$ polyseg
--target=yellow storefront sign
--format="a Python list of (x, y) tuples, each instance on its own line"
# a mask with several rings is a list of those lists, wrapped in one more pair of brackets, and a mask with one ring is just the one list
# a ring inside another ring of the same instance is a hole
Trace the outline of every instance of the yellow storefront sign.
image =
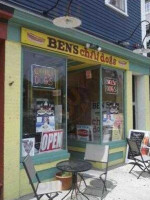
[(101, 64), (114, 67), (119, 68), (126, 70), (129, 68), (129, 64), (128, 60), (123, 59), (112, 55), (107, 54), (103, 52), (99, 52), (95, 50), (91, 49), (86, 49), (84, 46), (64, 40), (60, 38), (54, 37), (49, 35), (34, 31), (28, 29), (22, 28), (21, 41), (23, 43), (29, 45), (35, 46), (40, 48), (45, 49), (63, 54), (80, 59), (83, 61), (84, 58), (85, 62), (89, 61), (93, 61), (93, 63)]

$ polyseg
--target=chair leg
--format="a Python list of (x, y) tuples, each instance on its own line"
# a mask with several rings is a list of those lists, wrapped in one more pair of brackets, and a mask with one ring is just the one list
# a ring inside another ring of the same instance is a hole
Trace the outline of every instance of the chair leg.
[[(105, 173), (101, 175), (100, 178), (103, 183), (105, 190), (106, 192), (107, 190), (106, 183), (107, 173)], [(104, 179), (101, 177), (104, 176)]]
[(137, 178), (138, 180), (139, 178), (142, 174), (142, 173), (146, 171), (142, 171)]
[(104, 191), (107, 191), (106, 182), (106, 180), (103, 180), (100, 176), (100, 180), (102, 181), (104, 187), (102, 187), (106, 190)]
[(107, 191), (106, 182), (106, 178), (105, 181), (101, 178), (101, 180), (103, 183), (102, 195), (101, 200), (103, 199), (104, 191), (104, 190)]
[(55, 193), (55, 195), (51, 197), (49, 194), (46, 194), (46, 195), (49, 199), (50, 200), (54, 199), (57, 195), (58, 197), (58, 193)]
[(104, 191), (105, 186), (103, 185), (102, 195), (101, 200), (103, 199)]
[[(137, 178), (138, 180), (139, 178), (142, 174), (144, 172), (146, 172), (150, 173), (150, 169), (149, 171), (148, 167), (145, 167), (143, 170), (141, 167), (142, 171)], [(146, 170), (147, 170), (148, 171), (146, 171)]]
[(43, 195), (35, 195), (35, 197), (38, 199), (36, 200), (40, 200)]
[(130, 174), (131, 172), (136, 165), (135, 163), (129, 172)]

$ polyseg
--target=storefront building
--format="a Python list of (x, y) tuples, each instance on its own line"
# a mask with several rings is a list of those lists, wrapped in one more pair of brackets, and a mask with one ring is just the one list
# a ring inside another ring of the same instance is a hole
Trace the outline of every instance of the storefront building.
[[(4, 81), (4, 112), (4, 127), (3, 142), (4, 146), (3, 155), (4, 159), (3, 166), (3, 198), (6, 200), (15, 199), (32, 192), (21, 162), (24, 157), (29, 153), (32, 157), (42, 180), (44, 180), (55, 177), (56, 170), (56, 163), (69, 157), (76, 158), (83, 158), (85, 146), (87, 142), (110, 145), (109, 166), (125, 162), (126, 143), (125, 139), (128, 134), (129, 129), (136, 128), (146, 130), (150, 130), (149, 93), (149, 75), (150, 59), (132, 52), (119, 46), (100, 39), (76, 30), (64, 30), (54, 26), (49, 21), (21, 11), (15, 10), (12, 19), (9, 19), (7, 35), (4, 45), (1, 49), (5, 48)], [(102, 51), (98, 51), (94, 49), (86, 49), (84, 45), (88, 42), (102, 46)], [(136, 108), (134, 109), (133, 99), (136, 101)]]

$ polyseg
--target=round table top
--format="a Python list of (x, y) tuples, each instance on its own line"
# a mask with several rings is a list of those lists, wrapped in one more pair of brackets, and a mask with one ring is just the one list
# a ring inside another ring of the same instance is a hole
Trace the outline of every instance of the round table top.
[(57, 163), (56, 167), (60, 170), (62, 171), (71, 172), (81, 172), (86, 171), (92, 168), (92, 164), (86, 161), (82, 160), (66, 160), (68, 161), (64, 161)]

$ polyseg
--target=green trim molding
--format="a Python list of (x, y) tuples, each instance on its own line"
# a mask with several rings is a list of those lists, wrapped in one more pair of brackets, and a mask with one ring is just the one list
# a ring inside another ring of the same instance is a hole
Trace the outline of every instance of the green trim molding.
[[(78, 141), (70, 140), (68, 142), (68, 149), (75, 148), (82, 150), (79, 148), (83, 148), (83, 150), (86, 146), (86, 143), (82, 141)], [(109, 144), (110, 149), (122, 147), (126, 146), (126, 141), (125, 140), (121, 140), (119, 141), (114, 141), (109, 143), (105, 143), (105, 144)]]
[(130, 63), (130, 71), (132, 71), (139, 74), (145, 75), (149, 75), (150, 73), (150, 59), (149, 61), (149, 65), (146, 66), (146, 67), (142, 65), (141, 65), (138, 63)]
[(51, 168), (39, 171), (38, 172), (39, 177), (41, 181), (44, 181), (45, 180), (54, 178), (56, 174), (59, 170), (55, 167), (53, 168)]
[[(115, 148), (111, 149), (110, 147), (109, 156), (109, 166), (114, 165), (116, 163), (123, 163), (125, 158), (125, 154), (126, 146), (118, 148)], [(69, 150), (72, 159), (83, 159), (84, 157), (84, 155), (85, 149), (79, 148), (74, 148), (70, 147)]]
[[(36, 165), (38, 165), (46, 163), (52, 163), (52, 162), (61, 160), (65, 159), (69, 159), (70, 155), (67, 150), (59, 150), (61, 151), (56, 151), (48, 153), (42, 154), (38, 154), (33, 157), (33, 163)], [(23, 168), (22, 162), (24, 158), (21, 158), (21, 168)]]

